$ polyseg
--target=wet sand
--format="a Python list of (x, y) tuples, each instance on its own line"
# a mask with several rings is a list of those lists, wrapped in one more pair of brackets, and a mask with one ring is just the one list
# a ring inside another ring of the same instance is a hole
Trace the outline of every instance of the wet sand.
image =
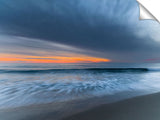
[[(35, 105), (10, 109), (0, 110), (0, 120), (62, 120), (63, 117), (63, 120), (160, 120), (160, 93), (156, 93), (156, 94), (147, 95), (133, 98), (113, 103), (107, 104), (103, 104), (105, 100), (104, 98), (99, 98), (99, 100), (92, 100), (92, 103), (89, 103), (90, 100), (86, 101), (85, 105), (83, 102), (77, 101), (65, 103), (53, 103), (47, 104)], [(104, 105), (100, 105), (96, 107), (92, 108), (91, 107), (94, 103), (98, 103), (96, 102), (102, 102), (102, 104)], [(89, 110), (84, 111), (84, 108)], [(87, 103), (88, 103), (87, 107), (86, 104)]]
[(160, 93), (155, 93), (157, 94), (154, 94), (143, 96), (133, 98), (126, 100), (121, 101), (114, 103), (104, 105), (98, 106), (100, 107), (93, 108), (84, 112), (79, 113), (71, 116), (64, 119), (62, 120), (160, 120)]

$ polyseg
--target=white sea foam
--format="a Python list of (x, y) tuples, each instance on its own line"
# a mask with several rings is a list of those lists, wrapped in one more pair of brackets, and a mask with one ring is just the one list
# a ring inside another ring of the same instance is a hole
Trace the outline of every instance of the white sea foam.
[(130, 71), (122, 72), (115, 71), (117, 72), (111, 72), (103, 70), (73, 70), (69, 72), (68, 70), (64, 70), (56, 72), (50, 71), (42, 73), (37, 72), (23, 73), (14, 72), (8, 73), (8, 72), (0, 74), (0, 104), (1, 108), (4, 107), (14, 107), (23, 105), (43, 103), (62, 101), (92, 97), (98, 96), (109, 95), (121, 92), (128, 91), (135, 91), (135, 92), (139, 90), (149, 92), (151, 93), (156, 91), (160, 91), (160, 72), (156, 72), (140, 71), (136, 72)]

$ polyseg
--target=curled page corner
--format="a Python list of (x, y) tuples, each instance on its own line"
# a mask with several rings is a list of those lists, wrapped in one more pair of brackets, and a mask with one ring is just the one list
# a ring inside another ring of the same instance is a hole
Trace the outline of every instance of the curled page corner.
[(159, 22), (160, 24), (160, 0), (137, 0), (138, 4), (139, 3), (140, 12), (139, 16), (140, 15), (139, 19), (142, 20), (155, 20)]

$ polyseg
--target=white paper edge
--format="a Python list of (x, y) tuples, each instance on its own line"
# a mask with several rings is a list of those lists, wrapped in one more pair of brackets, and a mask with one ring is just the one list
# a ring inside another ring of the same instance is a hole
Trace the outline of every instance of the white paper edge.
[(148, 11), (142, 4), (137, 1), (139, 5), (140, 12), (139, 17), (140, 20), (154, 20), (159, 22), (153, 15), (153, 14)]

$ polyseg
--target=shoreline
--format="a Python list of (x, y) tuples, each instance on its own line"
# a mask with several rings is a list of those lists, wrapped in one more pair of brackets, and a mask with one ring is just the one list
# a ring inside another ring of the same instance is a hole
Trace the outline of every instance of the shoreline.
[[(133, 106), (133, 107), (140, 103), (139, 101), (135, 104), (130, 104), (130, 101), (136, 101), (140, 99), (144, 99), (145, 102), (147, 99), (148, 98), (152, 98), (153, 96), (153, 101), (158, 101), (160, 98), (160, 92), (147, 95), (140, 95), (137, 97), (133, 96), (131, 99), (129, 96), (130, 92), (125, 92), (120, 94), (121, 95), (120, 97), (128, 95), (128, 98), (124, 99), (126, 100), (123, 99), (117, 102), (117, 98), (119, 94), (112, 96), (103, 97), (87, 99), (88, 100), (78, 100), (66, 102), (52, 103), (43, 104), (26, 106), (8, 109), (1, 109), (0, 112), (0, 118), (3, 120), (28, 120), (60, 120), (63, 118), (64, 120), (89, 120), (84, 118), (89, 117), (91, 117), (90, 119), (97, 120), (96, 117), (101, 118), (99, 117), (104, 116), (105, 119), (104, 120), (107, 119), (103, 114), (107, 114), (104, 112), (107, 111), (107, 113), (117, 114), (117, 112), (125, 110), (124, 106), (126, 107), (129, 106)], [(119, 111), (115, 112), (110, 112), (114, 109), (113, 108)], [(111, 101), (112, 99), (112, 102), (106, 103), (106, 100)], [(119, 109), (121, 108), (124, 108), (123, 110)], [(101, 120), (102, 120), (104, 119), (102, 117)], [(159, 96), (158, 98), (155, 96)], [(94, 117), (92, 118), (92, 114)], [(118, 119), (114, 119), (112, 120), (116, 120)], [(76, 119), (72, 119), (75, 118), (76, 116)], [(149, 102), (152, 103), (152, 101)], [(112, 107), (107, 107), (110, 106)], [(127, 104), (126, 102), (127, 100)], [(111, 120), (113, 119), (111, 119), (109, 118)]]
[(158, 93), (157, 93), (141, 96), (136, 97), (124, 100), (117, 102), (114, 103), (101, 105), (97, 107), (93, 108), (83, 112), (78, 113), (62, 119), (63, 120), (159, 120), (160, 118), (160, 101), (159, 103), (160, 97), (160, 92)]

